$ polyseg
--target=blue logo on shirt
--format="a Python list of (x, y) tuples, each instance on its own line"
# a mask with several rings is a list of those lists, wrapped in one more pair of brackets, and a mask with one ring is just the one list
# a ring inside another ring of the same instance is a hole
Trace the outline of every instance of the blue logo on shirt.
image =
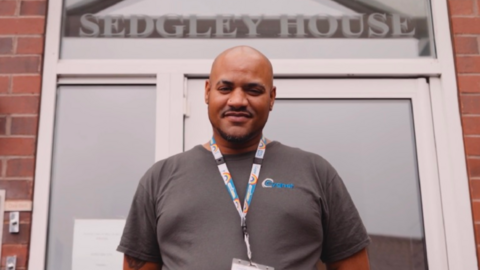
[(293, 184), (275, 183), (273, 179), (269, 178), (266, 178), (262, 183), (262, 187), (267, 188), (287, 188), (292, 189), (294, 188), (294, 184)]

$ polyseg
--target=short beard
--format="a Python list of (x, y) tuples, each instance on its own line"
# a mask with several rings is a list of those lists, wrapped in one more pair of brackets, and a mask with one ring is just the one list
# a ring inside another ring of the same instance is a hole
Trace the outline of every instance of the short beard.
[(254, 131), (244, 136), (233, 136), (226, 133), (219, 129), (217, 129), (217, 130), (222, 138), (230, 143), (239, 144), (247, 142), (252, 139), (255, 135)]

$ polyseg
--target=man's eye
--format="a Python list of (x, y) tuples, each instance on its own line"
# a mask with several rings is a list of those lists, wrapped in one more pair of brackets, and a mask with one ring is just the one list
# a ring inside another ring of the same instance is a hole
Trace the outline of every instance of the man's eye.
[(217, 90), (224, 91), (228, 91), (232, 88), (226, 87), (221, 87)]
[(257, 95), (262, 93), (262, 90), (256, 89), (250, 89), (249, 92), (253, 94), (257, 94)]

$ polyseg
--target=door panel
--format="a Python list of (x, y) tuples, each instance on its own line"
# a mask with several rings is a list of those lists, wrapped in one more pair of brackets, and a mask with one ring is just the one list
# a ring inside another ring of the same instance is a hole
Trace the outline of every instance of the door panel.
[[(91, 255), (79, 259), (75, 251), (79, 244), (74, 242), (75, 226), (86, 220), (97, 221), (101, 223), (126, 218), (139, 180), (154, 161), (155, 137), (155, 86), (94, 86), (61, 86), (57, 91), (58, 98), (56, 111), (50, 205), (46, 270), (71, 269), (78, 269), (79, 263), (90, 266), (83, 269), (93, 269), (95, 264)], [(116, 247), (108, 247), (101, 252), (116, 254), (114, 259), (110, 259), (106, 256), (99, 259), (102, 265), (111, 267), (112, 261), (121, 268), (123, 261), (123, 255), (115, 251)], [(72, 266), (76, 259), (78, 263)]]
[[(285, 80), (275, 80), (277, 88), (277, 99), (264, 131), (265, 136), (270, 139), (319, 154), (328, 160), (337, 170), (344, 181), (358, 209), (372, 241), (369, 250), (372, 269), (387, 269), (391, 270), (410, 269), (420, 270), (428, 269), (427, 256), (427, 245), (424, 228), (416, 140), (412, 98), (419, 89), (416, 80)], [(212, 134), (203, 97), (204, 80), (197, 79), (188, 81), (188, 98), (190, 115), (185, 119), (185, 151), (198, 144), (207, 142)]]

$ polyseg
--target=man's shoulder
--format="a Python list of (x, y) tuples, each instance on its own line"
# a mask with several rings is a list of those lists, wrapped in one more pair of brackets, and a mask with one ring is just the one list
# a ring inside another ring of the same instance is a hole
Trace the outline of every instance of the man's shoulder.
[(288, 156), (292, 156), (297, 158), (310, 159), (319, 161), (326, 162), (326, 161), (320, 154), (308, 151), (297, 147), (286, 145), (278, 141), (273, 141), (269, 144), (272, 146), (270, 147), (272, 151), (275, 155)]
[(206, 154), (208, 154), (208, 150), (204, 149), (200, 144), (187, 151), (173, 155), (167, 158), (158, 161), (153, 164), (146, 172), (145, 177), (147, 182), (152, 180), (156, 183), (156, 179), (166, 177), (174, 172), (178, 170), (188, 170), (192, 164), (202, 164), (202, 161), (206, 161)]
[(286, 168), (290, 168), (291, 166), (295, 166), (296, 168), (311, 169), (321, 172), (326, 172), (335, 174), (336, 172), (332, 165), (323, 157), (320, 154), (312, 152), (296, 147), (286, 145), (276, 141), (271, 142), (270, 153), (267, 147), (267, 155), (270, 154), (270, 157), (275, 163), (280, 164)]
[(184, 152), (179, 153), (158, 161), (152, 165), (153, 170), (158, 170), (166, 166), (168, 167), (171, 166), (175, 166), (188, 164), (188, 162), (199, 161), (203, 160), (206, 154), (208, 154), (208, 150), (207, 150), (201, 145), (197, 145), (191, 149)]

